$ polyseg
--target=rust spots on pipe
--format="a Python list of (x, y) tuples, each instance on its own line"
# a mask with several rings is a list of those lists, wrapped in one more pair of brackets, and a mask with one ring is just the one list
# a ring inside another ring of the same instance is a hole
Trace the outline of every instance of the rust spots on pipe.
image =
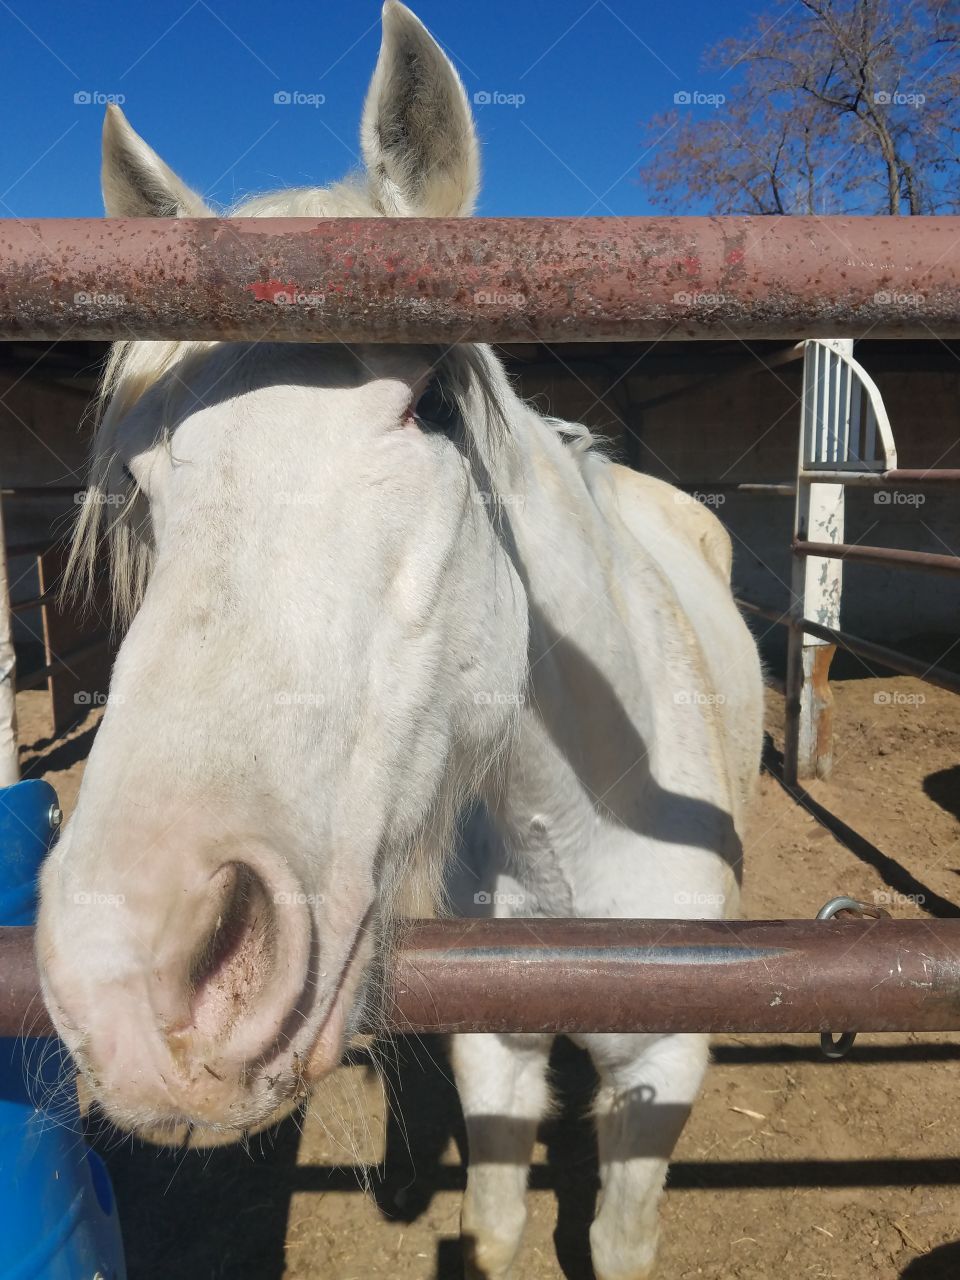
[(808, 556), (840, 559), (883, 566), (911, 568), (950, 574), (960, 573), (960, 556), (956, 555), (872, 546), (862, 544), (826, 543), (797, 540), (792, 545), (793, 554)]
[(688, 339), (828, 337), (960, 337), (960, 218), (673, 218), (363, 219), (100, 219), (0, 221), (0, 339), (117, 338), (366, 342), (557, 341)]

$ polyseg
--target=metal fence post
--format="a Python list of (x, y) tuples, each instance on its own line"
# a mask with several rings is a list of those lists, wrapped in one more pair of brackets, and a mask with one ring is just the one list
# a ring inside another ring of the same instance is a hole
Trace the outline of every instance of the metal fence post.
[[(843, 560), (794, 554), (791, 578), (791, 622), (788, 637), (784, 779), (793, 786), (802, 778), (828, 777), (832, 767), (832, 695), (829, 684), (829, 668), (837, 646), (801, 630), (796, 624), (804, 617), (839, 631)], [(853, 382), (848, 361), (853, 355), (853, 341), (845, 338), (806, 343), (793, 538), (798, 541), (838, 544), (844, 541), (845, 486), (841, 484), (804, 480), (805, 465), (814, 457), (842, 463), (848, 454)]]

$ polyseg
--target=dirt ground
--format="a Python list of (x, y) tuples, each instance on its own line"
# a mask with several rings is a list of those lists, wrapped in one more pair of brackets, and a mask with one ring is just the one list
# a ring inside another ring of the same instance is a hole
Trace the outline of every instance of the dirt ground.
[[(662, 1280), (802, 1280), (946, 1280), (960, 1277), (960, 1036), (862, 1036), (845, 1063), (824, 1062), (813, 1037), (720, 1037), (705, 1091), (677, 1150), (664, 1203), (661, 1260)], [(295, 1118), (240, 1147), (170, 1152), (114, 1136), (96, 1139), (111, 1168), (123, 1224), (130, 1280), (277, 1280), (459, 1277), (458, 1212), (463, 1181), (461, 1123), (441, 1044), (427, 1041), (388, 1046), (386, 1075), (402, 1116), (387, 1115), (376, 1073), (363, 1053), (331, 1082), (299, 1126)], [(837, 746), (834, 777), (810, 788), (811, 801), (846, 823), (846, 848), (814, 814), (795, 803), (768, 772), (761, 780), (748, 840), (744, 914), (753, 917), (809, 917), (838, 892), (886, 904), (895, 916), (957, 915), (960, 893), (960, 723), (952, 696), (909, 679), (849, 679), (835, 682)], [(584, 1057), (561, 1040), (555, 1057), (565, 1113), (543, 1129), (532, 1172), (528, 1227), (516, 1274), (524, 1280), (591, 1277), (586, 1234), (598, 1185), (590, 1128), (584, 1117), (592, 1080)], [(69, 812), (96, 727), (95, 715), (63, 739), (50, 740), (43, 695), (26, 693), (19, 700), (26, 765), (55, 786)], [(771, 761), (782, 744), (782, 700), (770, 693)]]

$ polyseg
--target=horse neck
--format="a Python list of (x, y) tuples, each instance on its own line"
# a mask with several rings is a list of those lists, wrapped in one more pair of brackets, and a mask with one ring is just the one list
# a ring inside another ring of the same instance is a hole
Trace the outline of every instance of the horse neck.
[(519, 575), (526, 588), (531, 609), (531, 662), (536, 661), (553, 641), (549, 634), (539, 634), (540, 624), (562, 626), (583, 618), (608, 592), (611, 549), (609, 527), (594, 498), (594, 485), (604, 485), (605, 460), (586, 451), (578, 452), (563, 443), (553, 425), (527, 408), (516, 424), (517, 457), (515, 494), (504, 495)]

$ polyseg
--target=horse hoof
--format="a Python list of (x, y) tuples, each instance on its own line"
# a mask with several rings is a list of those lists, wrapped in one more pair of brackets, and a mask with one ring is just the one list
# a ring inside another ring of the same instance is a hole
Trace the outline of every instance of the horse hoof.
[(627, 1267), (623, 1269), (602, 1270), (594, 1266), (596, 1280), (656, 1280), (657, 1267), (655, 1262), (638, 1269), (634, 1267)]
[(466, 1234), (461, 1237), (464, 1262), (464, 1280), (509, 1280), (512, 1265), (517, 1249), (515, 1241), (506, 1242), (488, 1238), (481, 1240), (475, 1236)]

